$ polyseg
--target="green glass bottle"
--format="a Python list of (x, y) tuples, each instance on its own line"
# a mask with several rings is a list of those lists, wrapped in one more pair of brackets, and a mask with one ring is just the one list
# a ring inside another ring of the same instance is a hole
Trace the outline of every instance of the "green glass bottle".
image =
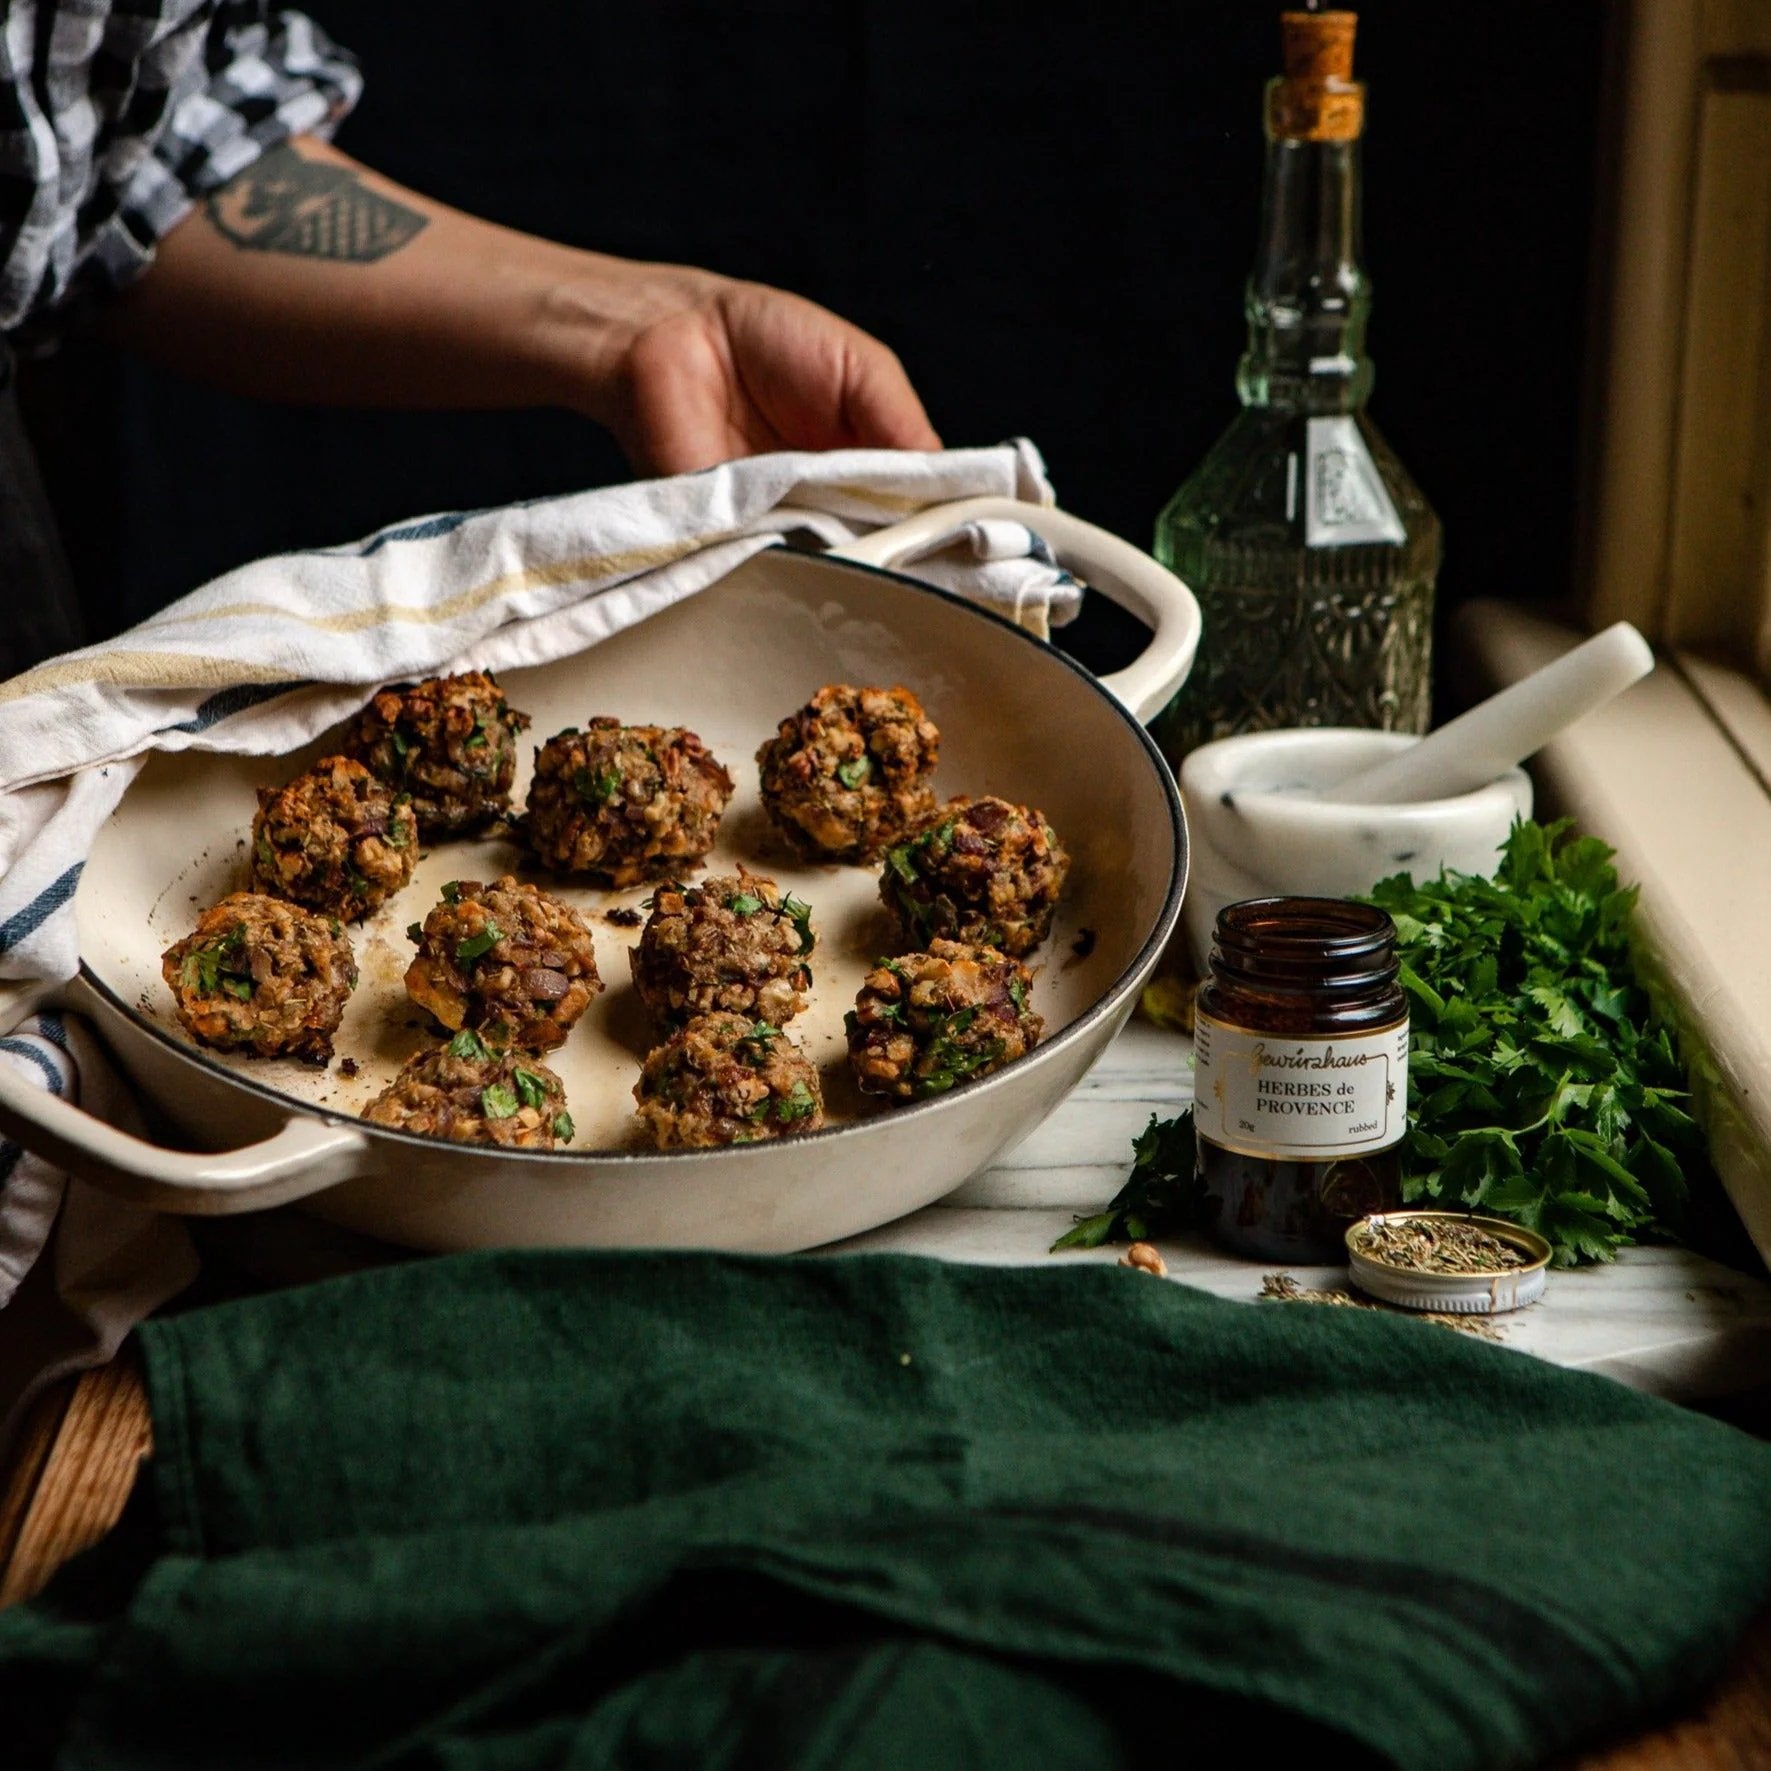
[(1198, 744), (1233, 733), (1279, 727), (1340, 725), (1422, 732), (1429, 723), (1433, 600), (1442, 547), (1439, 519), (1365, 412), (1374, 373), (1364, 342), (1372, 291), (1360, 261), (1360, 149), (1364, 89), (1351, 79), (1355, 13), (1283, 13), (1284, 74), (1267, 85), (1262, 243), (1247, 289), (1248, 346), (1235, 379), (1243, 409), (1159, 517), (1154, 551), (1197, 595), (1205, 624), (1199, 659), (1187, 684), (1153, 725), (1172, 763)]

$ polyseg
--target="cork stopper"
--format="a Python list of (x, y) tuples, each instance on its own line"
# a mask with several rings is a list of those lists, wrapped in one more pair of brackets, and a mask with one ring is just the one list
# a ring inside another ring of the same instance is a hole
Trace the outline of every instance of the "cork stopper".
[(1364, 87), (1352, 79), (1354, 40), (1358, 16), (1352, 11), (1282, 12), (1282, 76), (1268, 84), (1266, 112), (1268, 133), (1276, 138), (1310, 141), (1344, 141), (1356, 139), (1363, 130)]

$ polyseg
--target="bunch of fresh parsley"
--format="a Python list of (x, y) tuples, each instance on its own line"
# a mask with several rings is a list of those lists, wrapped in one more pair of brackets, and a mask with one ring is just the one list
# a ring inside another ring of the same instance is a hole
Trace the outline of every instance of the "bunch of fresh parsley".
[[(1402, 1151), (1404, 1200), (1464, 1207), (1525, 1224), (1548, 1238), (1559, 1266), (1609, 1260), (1621, 1245), (1678, 1236), (1687, 1211), (1687, 1171), (1703, 1164), (1702, 1134), (1683, 1106), (1685, 1076), (1666, 1026), (1658, 1021), (1632, 964), (1628, 935), (1636, 890), (1620, 886), (1609, 847), (1594, 838), (1574, 838), (1565, 822), (1515, 824), (1493, 879), (1451, 872), (1418, 886), (1405, 874), (1381, 882), (1368, 897), (1394, 919), (1411, 1017), (1409, 1128)], [(1079, 1221), (1054, 1247), (1092, 1246), (1187, 1228), (1195, 1219), (1191, 1119), (1151, 1123), (1135, 1144), (1132, 1176), (1104, 1212)]]
[(1404, 1198), (1461, 1205), (1525, 1224), (1550, 1240), (1558, 1266), (1610, 1259), (1620, 1245), (1678, 1235), (1687, 1211), (1686, 1169), (1702, 1163), (1702, 1135), (1682, 1104), (1686, 1079), (1666, 1026), (1657, 1019), (1632, 963), (1628, 933), (1637, 892), (1619, 885), (1611, 850), (1597, 839), (1572, 837), (1566, 822), (1514, 825), (1493, 880), (1449, 872), (1418, 887), (1407, 874), (1381, 882), (1369, 897), (1395, 920), (1411, 1014), (1410, 1121), (1404, 1152)]

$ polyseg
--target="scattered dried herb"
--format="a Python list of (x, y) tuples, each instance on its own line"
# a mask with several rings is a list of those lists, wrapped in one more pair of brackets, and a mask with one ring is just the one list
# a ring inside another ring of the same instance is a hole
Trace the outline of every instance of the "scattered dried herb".
[(1290, 1274), (1284, 1272), (1265, 1275), (1259, 1299), (1264, 1302), (1298, 1303), (1357, 1308), (1407, 1316), (1461, 1332), (1497, 1342), (1503, 1339), (1502, 1329), (1483, 1315), (1475, 1313), (1423, 1312), (1395, 1307), (1341, 1288), (1319, 1289), (1305, 1288)]

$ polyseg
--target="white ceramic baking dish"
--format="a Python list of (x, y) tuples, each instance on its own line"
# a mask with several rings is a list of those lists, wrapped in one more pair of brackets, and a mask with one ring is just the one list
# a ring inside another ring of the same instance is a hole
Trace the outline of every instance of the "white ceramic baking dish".
[[(1145, 554), (1069, 515), (995, 499), (926, 512), (835, 557), (771, 548), (711, 588), (579, 656), (502, 676), (511, 703), (533, 715), (535, 739), (600, 713), (697, 729), (740, 783), (710, 867), (743, 859), (811, 902), (820, 934), (814, 1006), (792, 1026), (823, 1071), (833, 1123), (810, 1137), (703, 1152), (657, 1154), (628, 1144), (632, 1084), (651, 1036), (629, 984), (625, 949), (637, 935), (605, 920), (645, 896), (547, 884), (591, 914), (607, 990), (557, 1055), (579, 1135), (571, 1151), (537, 1154), (426, 1140), (362, 1123), (356, 1113), (432, 1031), (402, 995), (406, 924), (424, 913), (444, 880), (522, 868), (520, 851), (499, 841), (444, 845), (427, 852), (412, 885), (353, 935), (362, 972), (331, 1071), (229, 1056), (194, 1046), (174, 1020), (158, 957), (214, 898), (246, 885), (245, 844), (257, 784), (287, 778), (329, 743), (283, 758), (232, 758), (192, 751), (154, 756), (99, 836), (76, 897), (83, 966), (61, 1000), (89, 1018), (170, 1131), (165, 1145), (134, 1139), (0, 1069), (0, 1129), (76, 1174), (137, 1201), (178, 1213), (220, 1214), (292, 1203), (392, 1242), (433, 1249), (497, 1245), (656, 1245), (792, 1251), (855, 1234), (932, 1202), (1014, 1145), (1075, 1085), (1123, 1023), (1177, 921), (1186, 877), (1186, 829), (1172, 778), (1142, 725), (1183, 682), (1199, 639), (1199, 611), (1185, 587)], [(828, 681), (910, 684), (944, 733), (938, 787), (944, 794), (989, 792), (1043, 808), (1074, 855), (1069, 891), (1034, 990), (1047, 1038), (1023, 1061), (924, 1104), (872, 1110), (850, 1091), (842, 1061), (842, 1014), (885, 937), (872, 870), (806, 867), (777, 850), (757, 801), (754, 751), (780, 720)], [(1045, 536), (1073, 570), (1149, 623), (1153, 639), (1132, 666), (1103, 680), (1008, 622), (888, 568), (966, 515), (1018, 517)]]

